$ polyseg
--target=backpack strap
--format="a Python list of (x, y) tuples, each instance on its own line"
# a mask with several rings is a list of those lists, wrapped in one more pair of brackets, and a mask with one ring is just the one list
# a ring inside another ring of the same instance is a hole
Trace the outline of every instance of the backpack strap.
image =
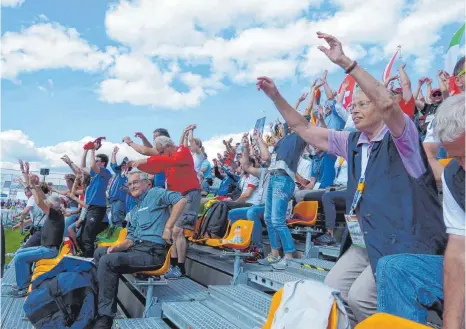
[(63, 302), (63, 295), (59, 284), (59, 280), (51, 280), (53, 281), (49, 282), (48, 287), (49, 294), (53, 299), (60, 310), (63, 313), (64, 317), (64, 325), (68, 327), (73, 323), (75, 319), (73, 318), (72, 313), (68, 310), (68, 306)]

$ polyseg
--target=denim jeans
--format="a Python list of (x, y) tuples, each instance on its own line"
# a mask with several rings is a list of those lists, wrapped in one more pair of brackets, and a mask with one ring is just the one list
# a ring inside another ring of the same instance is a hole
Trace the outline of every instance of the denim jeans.
[(271, 175), (268, 187), (267, 186), (266, 197), (265, 212), (264, 216), (270, 241), (271, 248), (277, 250), (282, 246), (285, 253), (291, 253), (295, 251), (294, 241), (286, 223), (286, 213), (289, 201), (293, 195), (295, 188), (295, 184), (292, 178), (287, 175)]
[(124, 218), (125, 220), (126, 205), (124, 201), (118, 200), (116, 200), (112, 202), (111, 207), (111, 225), (116, 226), (122, 227), (123, 223)]
[(254, 222), (252, 233), (252, 240), (255, 244), (257, 248), (261, 249), (263, 248), (262, 233), (262, 227), (261, 218), (263, 217), (265, 210), (265, 205), (255, 205), (253, 206), (244, 208), (240, 208), (234, 209), (229, 211), (228, 217), (232, 225), (238, 220), (242, 219), (246, 219)]
[(426, 324), (429, 309), (435, 309), (443, 303), (443, 256), (416, 254), (398, 254), (383, 257), (378, 261), (377, 272), (378, 312), (384, 312), (411, 320), (419, 323)]
[(15, 255), (14, 260), (15, 264), (16, 282), (19, 289), (23, 289), (27, 288), (30, 282), (31, 276), (31, 263), (35, 262), (42, 259), (48, 259), (56, 257), (58, 253), (58, 249), (43, 247), (45, 246), (39, 246), (37, 247), (23, 248), (19, 249)]
[[(79, 214), (75, 214), (65, 218), (65, 224), (64, 233), (64, 237), (68, 237), (68, 227), (72, 224), (78, 220), (79, 216)], [(68, 211), (73, 211), (77, 210), (77, 208), (69, 208)]]

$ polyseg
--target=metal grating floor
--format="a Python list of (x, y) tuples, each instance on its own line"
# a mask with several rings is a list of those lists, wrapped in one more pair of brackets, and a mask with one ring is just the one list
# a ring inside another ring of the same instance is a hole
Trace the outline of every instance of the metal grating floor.
[(231, 323), (199, 302), (183, 302), (179, 303), (163, 303), (162, 308), (165, 316), (167, 316), (178, 328), (205, 329), (241, 329)]
[(297, 281), (303, 279), (308, 279), (304, 276), (282, 271), (278, 272), (279, 271), (272, 271), (270, 272), (248, 272), (248, 278), (253, 282), (271, 289), (275, 290), (275, 291), (283, 287), (283, 285), (287, 282)]
[(303, 265), (309, 265), (312, 267), (318, 267), (323, 269), (327, 271), (331, 270), (335, 264), (335, 262), (319, 259), (315, 258), (311, 258), (307, 259), (302, 258), (300, 259), (295, 259), (289, 260)]
[(116, 320), (114, 321), (112, 329), (171, 329), (162, 319), (158, 318), (142, 318), (140, 319), (128, 319)]
[(15, 268), (12, 266), (5, 270), (3, 278), (0, 279), (2, 286), (5, 285), (10, 285), (16, 282), (15, 273)]
[[(169, 280), (167, 285), (160, 285), (154, 287), (154, 297), (158, 298), (159, 302), (184, 301), (188, 301), (201, 300), (206, 299), (208, 295), (206, 288), (192, 280), (188, 278), (185, 278), (177, 280)], [(147, 288), (143, 286), (136, 286), (145, 296)]]
[[(32, 325), (26, 317), (23, 308), (25, 302), (25, 298), (12, 298), (13, 300), (11, 305), (3, 320), (3, 313), (2, 316), (2, 328), (10, 329), (32, 329), (33, 327)], [(2, 307), (3, 309), (3, 304)]]
[(338, 258), (340, 255), (340, 247), (338, 246), (318, 246), (319, 250), (319, 252), (323, 255), (334, 258)]
[(209, 286), (210, 291), (219, 293), (238, 303), (252, 309), (261, 315), (266, 317), (269, 312), (271, 301), (271, 297), (263, 292), (257, 290), (246, 285), (230, 285), (226, 286)]

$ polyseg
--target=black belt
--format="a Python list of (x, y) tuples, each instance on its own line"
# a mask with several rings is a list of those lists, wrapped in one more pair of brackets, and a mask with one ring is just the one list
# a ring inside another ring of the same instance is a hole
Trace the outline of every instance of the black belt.
[(283, 169), (275, 169), (270, 171), (270, 175), (283, 176), (288, 175), (288, 173)]

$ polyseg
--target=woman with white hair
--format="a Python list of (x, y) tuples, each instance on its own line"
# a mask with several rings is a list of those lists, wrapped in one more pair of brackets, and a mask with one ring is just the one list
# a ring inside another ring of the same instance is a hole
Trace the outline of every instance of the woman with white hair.
[(56, 257), (63, 239), (64, 225), (64, 216), (60, 208), (61, 204), (61, 200), (58, 196), (54, 195), (46, 197), (38, 184), (37, 176), (29, 174), (29, 166), (27, 161), (24, 166), (23, 176), (26, 183), (26, 188), (31, 189), (36, 204), (45, 214), (46, 218), (40, 232), (40, 246), (19, 249), (14, 259), (16, 279), (16, 283), (13, 287), (12, 294), (15, 297), (22, 297), (27, 295), (27, 291), (31, 278), (31, 264), (41, 259), (48, 259)]

